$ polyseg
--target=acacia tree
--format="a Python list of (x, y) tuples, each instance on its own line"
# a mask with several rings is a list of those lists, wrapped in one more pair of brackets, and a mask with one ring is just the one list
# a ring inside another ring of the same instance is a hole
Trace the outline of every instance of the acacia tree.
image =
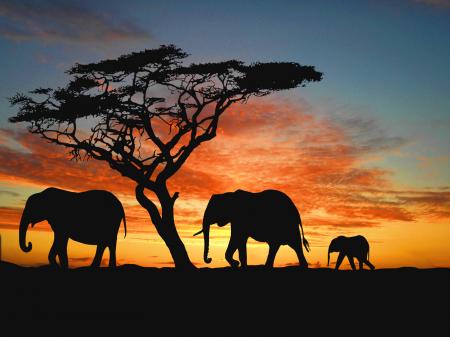
[[(248, 65), (236, 60), (221, 62), (184, 65), (183, 61), (188, 55), (174, 45), (164, 45), (157, 49), (147, 50), (88, 64), (75, 64), (67, 73), (72, 77), (65, 88), (39, 88), (26, 95), (19, 93), (10, 98), (10, 103), (18, 108), (17, 115), (9, 119), (11, 123), (28, 122), (28, 131), (39, 135), (47, 141), (69, 148), (71, 156), (77, 160), (89, 158), (105, 161), (115, 170), (136, 182), (135, 192), (138, 203), (147, 210), (154, 225), (169, 249), (177, 268), (193, 268), (185, 248), (177, 232), (174, 219), (174, 205), (179, 193), (170, 194), (166, 183), (180, 168), (195, 148), (215, 137), (221, 115), (234, 103), (245, 102), (252, 96), (260, 97), (276, 91), (302, 86), (308, 82), (321, 80), (322, 74), (311, 67), (289, 62), (255, 63)], [(159, 207), (144, 192), (152, 192), (159, 202)]]

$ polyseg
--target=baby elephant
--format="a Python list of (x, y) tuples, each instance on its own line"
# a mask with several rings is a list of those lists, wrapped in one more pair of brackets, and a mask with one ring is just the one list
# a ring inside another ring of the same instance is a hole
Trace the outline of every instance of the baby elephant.
[(125, 216), (122, 204), (112, 193), (102, 190), (94, 190), (78, 193), (71, 192), (55, 188), (48, 188), (41, 192), (31, 195), (28, 199), (21, 218), (19, 233), (19, 240), (20, 248), (25, 252), (31, 251), (32, 247), (31, 241), (26, 245), (26, 233), (30, 222), (33, 227), (36, 223), (47, 220), (54, 233), (54, 241), (48, 256), (50, 265), (57, 265), (56, 258), (58, 254), (60, 263), (63, 268), (68, 268), (67, 245), (69, 238), (85, 244), (97, 245), (96, 254), (91, 266), (99, 267), (104, 250), (108, 246), (110, 254), (109, 267), (116, 267), (116, 247), (117, 235), (120, 225), (123, 219), (126, 236), (126, 225)]
[(353, 258), (356, 258), (359, 262), (359, 266), (362, 271), (364, 262), (372, 270), (376, 268), (369, 262), (369, 244), (365, 237), (359, 235), (352, 237), (340, 236), (332, 240), (329, 246), (328, 255), (328, 264), (329, 266), (330, 253), (335, 252), (339, 252), (338, 258), (336, 264), (335, 269), (338, 270), (345, 256), (347, 256), (353, 270), (357, 270), (356, 269)]

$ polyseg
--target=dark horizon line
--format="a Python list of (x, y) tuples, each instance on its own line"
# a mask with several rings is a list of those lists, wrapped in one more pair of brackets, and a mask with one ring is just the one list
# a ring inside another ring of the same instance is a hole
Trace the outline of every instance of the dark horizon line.
[[(426, 268), (411, 266), (399, 266), (401, 267), (382, 268), (378, 268), (372, 271), (364, 269), (365, 272), (410, 270), (419, 270), (423, 271), (436, 270), (450, 270), (450, 267), (424, 267)], [(2, 266), (21, 269), (40, 269), (59, 270), (48, 264), (44, 264), (31, 266), (26, 266), (3, 260), (4, 261), (0, 261), (0, 269)], [(154, 266), (143, 266), (131, 263), (127, 263), (123, 264), (118, 264), (116, 269), (123, 269), (162, 270), (172, 269), (176, 270), (175, 266), (160, 267)], [(237, 269), (229, 266), (210, 268), (212, 267), (202, 267), (196, 266), (198, 270), (241, 270), (240, 268)], [(297, 270), (302, 271), (295, 265), (290, 265), (286, 266), (274, 267), (272, 270)], [(259, 265), (250, 265), (245, 268), (248, 270), (267, 270), (263, 263)], [(317, 267), (319, 268), (310, 267), (306, 272), (309, 270), (328, 271), (335, 272), (334, 267)], [(82, 266), (69, 268), (71, 270), (96, 270), (87, 264), (86, 266)], [(349, 269), (344, 269), (337, 271), (340, 272), (342, 271), (347, 272), (353, 272), (351, 268)], [(106, 264), (105, 266), (100, 267), (100, 269), (111, 270)], [(354, 272), (358, 274), (358, 271)]]

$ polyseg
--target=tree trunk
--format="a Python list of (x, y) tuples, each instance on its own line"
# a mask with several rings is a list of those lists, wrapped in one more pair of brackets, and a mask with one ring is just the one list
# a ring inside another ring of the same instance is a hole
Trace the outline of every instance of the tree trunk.
[(173, 259), (175, 263), (175, 268), (188, 269), (194, 268), (194, 266), (190, 260), (185, 247), (182, 241), (177, 232), (175, 225), (174, 219), (173, 208), (169, 211), (164, 212), (164, 205), (163, 208), (163, 214), (168, 213), (165, 215), (163, 215), (162, 223), (159, 229), (157, 228), (158, 232), (168, 247)]
[(155, 204), (143, 194), (143, 187), (137, 185), (136, 190), (136, 197), (139, 203), (147, 210), (158, 233), (164, 241), (168, 248), (174, 261), (176, 269), (193, 269), (195, 267), (190, 260), (185, 247), (176, 229), (174, 218), (174, 203), (177, 197), (176, 193), (172, 198), (165, 187), (158, 190), (154, 191), (160, 201), (162, 213), (161, 215)]

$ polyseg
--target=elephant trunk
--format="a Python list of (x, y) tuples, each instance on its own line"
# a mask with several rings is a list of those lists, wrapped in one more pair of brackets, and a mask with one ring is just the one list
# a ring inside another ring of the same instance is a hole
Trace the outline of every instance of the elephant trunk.
[(209, 234), (210, 224), (204, 218), (203, 225), (204, 244), (204, 262), (209, 264), (212, 260), (212, 259), (208, 257), (209, 247)]
[(26, 209), (25, 209), (22, 215), (20, 223), (19, 232), (19, 243), (20, 247), (24, 252), (28, 252), (32, 250), (32, 243), (30, 242), (29, 241), (27, 245), (25, 244), (26, 240), (26, 235), (28, 227), (29, 223), (30, 225), (30, 220), (27, 213), (28, 213)]
[(331, 247), (330, 247), (328, 251), (328, 257), (327, 266), (329, 266), (330, 257)]

